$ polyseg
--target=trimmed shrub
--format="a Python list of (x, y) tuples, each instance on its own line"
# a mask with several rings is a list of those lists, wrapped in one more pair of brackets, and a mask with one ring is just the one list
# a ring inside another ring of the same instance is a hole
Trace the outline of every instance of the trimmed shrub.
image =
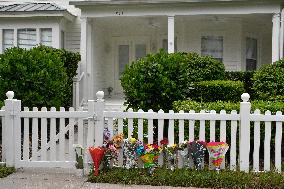
[(225, 79), (228, 80), (236, 81), (240, 81), (244, 83), (245, 92), (250, 94), (252, 100), (253, 98), (254, 100), (254, 92), (252, 88), (253, 86), (253, 81), (252, 79), (255, 72), (253, 71), (244, 71), (246, 72), (240, 71), (226, 71), (225, 74)]
[(2, 178), (6, 177), (11, 174), (15, 172), (15, 168), (13, 167), (6, 167), (0, 166), (0, 178)]
[(260, 70), (256, 71), (253, 78), (253, 89), (257, 98), (263, 100), (283, 100), (284, 98), (284, 76), (283, 78), (284, 72), (284, 59), (282, 59), (274, 63), (263, 66)]
[(256, 188), (260, 189), (265, 188), (265, 189), (284, 188), (284, 178), (281, 174), (269, 172), (265, 173), (248, 173), (237, 171), (232, 171), (224, 170), (220, 172), (205, 170), (178, 169), (172, 170), (159, 168), (155, 169), (154, 174), (150, 176), (147, 172), (147, 169), (134, 169), (114, 168), (109, 171), (102, 171), (99, 176), (90, 175), (88, 179), (89, 182), (98, 183), (126, 184), (133, 185), (145, 185), (162, 186), (185, 187), (210, 188), (230, 188), (234, 189), (245, 188), (253, 189)]
[[(69, 74), (66, 67), (71, 58), (72, 60), (76, 59), (72, 56), (68, 58), (64, 56), (64, 50), (58, 50), (48, 47), (40, 46), (28, 50), (15, 47), (7, 50), (2, 54), (0, 56), (0, 101), (6, 99), (5, 93), (9, 90), (13, 90), (15, 93), (15, 98), (22, 100), (22, 105), (29, 107), (49, 107), (53, 106), (58, 107), (63, 106), (67, 107), (70, 106), (70, 94), (72, 94), (72, 89), (70, 86), (70, 79), (67, 75), (72, 76), (73, 72)], [(73, 70), (74, 68), (69, 68)]]
[(194, 94), (192, 97), (193, 100), (202, 101), (200, 102), (205, 102), (224, 101), (229, 101), (236, 102), (240, 101), (240, 96), (244, 93), (245, 89), (244, 88), (244, 84), (240, 81), (230, 81), (220, 80), (216, 80), (214, 81), (203, 81), (194, 83)]
[[(173, 110), (176, 112), (183, 110), (186, 112), (192, 110), (196, 110), (194, 111), (199, 112), (201, 110), (209, 111), (212, 110), (216, 110), (216, 112), (221, 112), (219, 111), (224, 110), (228, 113), (229, 113), (233, 110), (237, 110), (239, 113), (240, 107), (240, 102), (225, 102), (221, 101), (213, 102), (199, 102), (188, 100), (184, 100), (186, 101), (175, 101), (173, 104)], [(261, 101), (263, 100), (256, 101), (256, 100), (251, 102), (251, 112), (253, 112), (257, 109), (258, 109), (263, 113), (268, 110), (273, 114), (274, 114), (278, 111), (284, 112), (284, 101)]]
[(45, 46), (38, 46), (37, 48), (48, 53), (50, 53), (58, 55), (63, 63), (65, 68), (66, 68), (67, 79), (66, 88), (64, 91), (66, 96), (65, 100), (62, 106), (67, 108), (72, 106), (73, 80), (77, 73), (78, 64), (81, 59), (81, 57), (79, 53), (75, 53), (73, 52), (67, 51), (64, 49), (58, 49)]
[(149, 109), (153, 109), (155, 111), (162, 109), (166, 111), (172, 109), (172, 104), (174, 101), (188, 98), (192, 92), (191, 88), (194, 82), (206, 80), (220, 80), (224, 78), (224, 66), (222, 63), (211, 57), (203, 57), (195, 53), (177, 53), (169, 54), (164, 51), (161, 51), (156, 54), (150, 54), (143, 58), (126, 67), (121, 78), (121, 84), (123, 88), (128, 107), (135, 109), (139, 109), (140, 108), (146, 111)]

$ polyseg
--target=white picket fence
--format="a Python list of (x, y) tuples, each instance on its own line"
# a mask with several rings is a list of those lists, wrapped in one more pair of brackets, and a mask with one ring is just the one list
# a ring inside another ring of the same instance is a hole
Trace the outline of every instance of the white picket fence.
[[(102, 145), (103, 141), (103, 131), (106, 126), (112, 135), (119, 133), (123, 133), (128, 137), (132, 137), (135, 129), (137, 131), (138, 139), (150, 143), (156, 142), (163, 139), (164, 127), (166, 121), (168, 124), (168, 137), (170, 145), (176, 142), (182, 143), (186, 138), (190, 141), (196, 140), (209, 141), (229, 141), (230, 149), (227, 154), (229, 161), (225, 166), (232, 170), (238, 169), (248, 172), (249, 170), (258, 171), (262, 170), (267, 171), (274, 170), (281, 173), (282, 157), (281, 151), (282, 147), (282, 129), (284, 120), (284, 116), (280, 111), (273, 115), (268, 111), (263, 114), (258, 110), (251, 114), (251, 106), (248, 94), (243, 94), (242, 97), (243, 102), (240, 103), (240, 112), (232, 111), (229, 115), (224, 110), (219, 113), (213, 110), (209, 112), (202, 111), (198, 112), (191, 111), (175, 113), (172, 110), (166, 113), (161, 110), (157, 112), (150, 110), (146, 113), (141, 110), (134, 112), (131, 108), (127, 112), (115, 111), (105, 111), (104, 92), (97, 92), (97, 101), (88, 101), (88, 110), (84, 112), (82, 108), (75, 111), (72, 107), (67, 112), (61, 107), (59, 112), (53, 107), (48, 112), (46, 108), (41, 108), (40, 112), (36, 107), (31, 110), (25, 108), (21, 112), (21, 101), (13, 99), (13, 92), (8, 92), (4, 110), (0, 110), (0, 117), (2, 117), (3, 154), (3, 159), (8, 166), (23, 167), (74, 167), (75, 159), (73, 144), (79, 144), (86, 148), (93, 145), (98, 146)], [(274, 142), (275, 152), (271, 151), (271, 136), (272, 126), (275, 122), (276, 130)], [(264, 141), (261, 141), (260, 132), (262, 126), (264, 121), (265, 133)], [(260, 149), (264, 147), (264, 157), (260, 157)], [(216, 129), (220, 129), (219, 138), (216, 138)], [(250, 145), (250, 137), (253, 136), (253, 145)], [(209, 124), (209, 134), (206, 134), (206, 128)], [(253, 159), (250, 159), (250, 153), (253, 149)], [(254, 130), (249, 129), (252, 122), (254, 126)], [(85, 158), (86, 164), (89, 158), (86, 154)], [(231, 136), (227, 135), (227, 130), (230, 130)], [(153, 133), (157, 125), (157, 134)], [(199, 137), (195, 138), (197, 129)], [(263, 159), (264, 166), (260, 165)], [(123, 164), (120, 157), (120, 165)], [(274, 160), (270, 159), (273, 154)], [(179, 163), (179, 167), (184, 166)], [(162, 164), (161, 159), (158, 163)], [(220, 124), (220, 128), (216, 127)]]

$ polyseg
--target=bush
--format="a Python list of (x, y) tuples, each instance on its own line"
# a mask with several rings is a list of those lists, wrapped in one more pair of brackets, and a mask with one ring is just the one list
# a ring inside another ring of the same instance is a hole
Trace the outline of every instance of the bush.
[(58, 55), (63, 63), (65, 68), (66, 68), (67, 79), (66, 88), (64, 91), (66, 96), (65, 101), (62, 106), (67, 108), (72, 106), (73, 86), (73, 78), (76, 76), (77, 72), (78, 64), (81, 59), (81, 57), (79, 53), (75, 53), (73, 52), (67, 51), (64, 49), (58, 49), (44, 46), (40, 46), (36, 48), (38, 48), (42, 51), (49, 52), (47, 53), (52, 53)]
[[(176, 112), (183, 110), (186, 112), (192, 110), (196, 110), (194, 111), (199, 112), (201, 110), (209, 111), (212, 110), (216, 110), (216, 112), (221, 112), (219, 111), (224, 110), (228, 113), (229, 113), (233, 110), (237, 110), (239, 113), (240, 107), (240, 102), (225, 102), (221, 101), (213, 102), (199, 102), (188, 100), (184, 101), (175, 101), (173, 104), (173, 110)], [(258, 101), (256, 100), (251, 102), (251, 112), (256, 111), (254, 110), (258, 109), (263, 113), (268, 110), (273, 114), (274, 114), (278, 111), (284, 112), (284, 101), (264, 101), (260, 100)]]
[(240, 101), (240, 97), (244, 92), (244, 84), (240, 81), (230, 81), (220, 80), (217, 80), (213, 81), (203, 81), (194, 83), (194, 94), (191, 99), (204, 102), (212, 102), (220, 100), (221, 101), (227, 101), (238, 102)]
[(58, 50), (42, 46), (41, 46), (27, 50), (16, 47), (8, 49), (2, 54), (0, 56), (0, 100), (5, 100), (6, 98), (5, 93), (10, 90), (15, 91), (15, 98), (22, 100), (22, 105), (29, 107), (49, 107), (53, 106), (57, 107), (70, 105), (70, 94), (72, 94), (72, 89), (70, 86), (70, 79), (67, 75), (72, 76), (74, 72), (70, 73), (66, 70), (70, 67), (66, 68), (70, 61), (76, 59), (72, 56), (68, 57), (64, 57), (64, 50)]
[(254, 92), (252, 88), (253, 87), (253, 83), (252, 79), (255, 72), (253, 71), (244, 71), (246, 72), (240, 71), (226, 71), (225, 74), (225, 79), (228, 80), (236, 81), (240, 81), (244, 83), (245, 92), (250, 94), (252, 100), (253, 98), (254, 100)]
[(155, 111), (162, 109), (166, 111), (172, 109), (172, 103), (177, 100), (185, 99), (190, 96), (191, 91), (190, 89), (195, 81), (196, 82), (206, 80), (216, 80), (224, 78), (224, 66), (222, 63), (211, 57), (202, 57), (195, 53), (177, 53), (169, 54), (161, 50), (158, 54), (150, 54), (145, 57), (135, 62), (131, 65), (127, 66), (121, 78), (121, 84), (123, 88), (127, 104), (134, 109), (138, 109), (140, 108), (144, 110), (152, 109)]
[(284, 72), (284, 59), (282, 59), (272, 64), (266, 65), (264, 66), (254, 74), (253, 81), (253, 89), (257, 98), (263, 100), (283, 100), (284, 98), (284, 76), (283, 78)]
[(0, 166), (0, 178), (2, 178), (6, 177), (14, 172), (15, 172), (15, 168), (11, 167), (4, 167)]
[(229, 171), (225, 170), (218, 173), (216, 171), (202, 170), (176, 169), (173, 171), (166, 169), (157, 168), (152, 176), (149, 176), (146, 169), (132, 169), (114, 168), (109, 171), (100, 173), (100, 175), (95, 177), (91, 175), (88, 179), (89, 182), (100, 183), (124, 184), (135, 185), (147, 185), (162, 186), (187, 187), (210, 188), (260, 188), (258, 189), (265, 188), (267, 189), (272, 188), (284, 188), (284, 178), (281, 174), (273, 173), (247, 173), (236, 171)]

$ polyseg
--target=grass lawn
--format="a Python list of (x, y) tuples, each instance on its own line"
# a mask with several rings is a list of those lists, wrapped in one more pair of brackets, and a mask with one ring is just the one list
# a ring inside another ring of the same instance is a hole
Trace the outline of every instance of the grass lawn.
[(270, 172), (268, 173), (248, 173), (229, 171), (225, 170), (218, 173), (215, 171), (204, 170), (200, 171), (185, 169), (177, 169), (173, 171), (167, 169), (157, 168), (152, 176), (148, 176), (146, 169), (132, 169), (114, 168), (108, 171), (102, 171), (99, 176), (95, 177), (92, 175), (89, 176), (88, 181), (95, 183), (104, 183), (138, 185), (173, 186), (191, 187), (210, 188), (280, 188), (284, 188), (284, 175)]
[(6, 167), (0, 166), (0, 178), (6, 177), (14, 172), (15, 172), (15, 168), (11, 167)]

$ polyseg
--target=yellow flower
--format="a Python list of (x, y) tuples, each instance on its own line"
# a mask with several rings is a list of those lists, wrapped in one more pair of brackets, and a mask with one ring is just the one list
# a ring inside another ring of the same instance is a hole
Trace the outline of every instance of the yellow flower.
[(135, 138), (131, 138), (130, 141), (131, 143), (135, 143), (136, 141), (136, 139)]

